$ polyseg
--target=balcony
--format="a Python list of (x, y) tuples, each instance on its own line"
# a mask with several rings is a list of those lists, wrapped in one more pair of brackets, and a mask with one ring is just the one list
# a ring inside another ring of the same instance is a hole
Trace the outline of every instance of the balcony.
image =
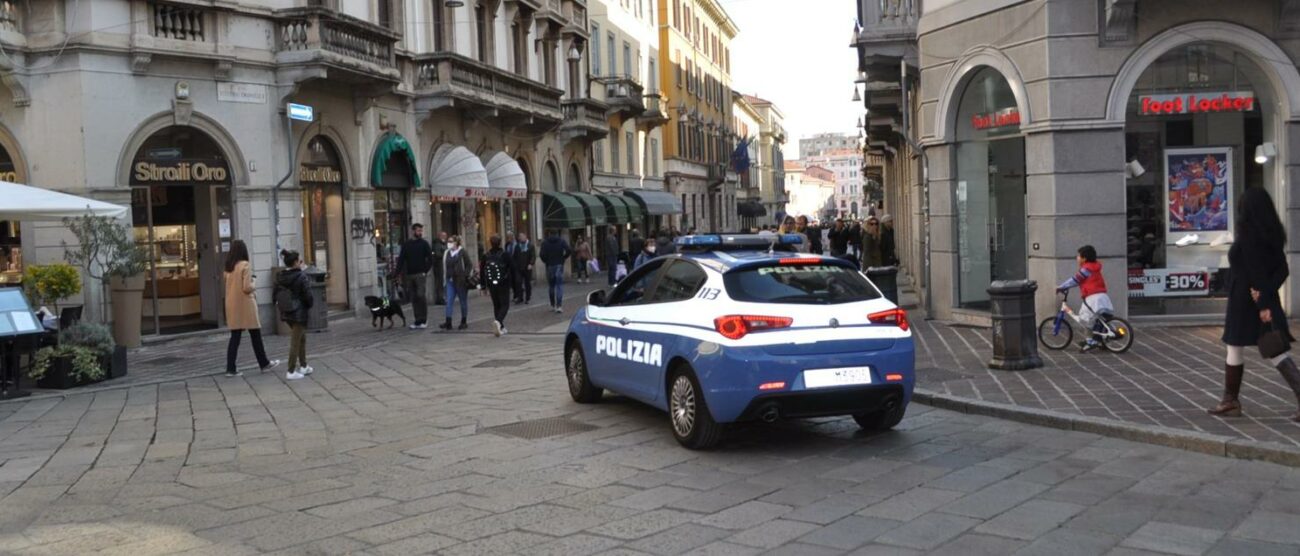
[(583, 2), (575, 0), (565, 3), (564, 10), (567, 21), (562, 30), (563, 35), (570, 37), (576, 36), (584, 38), (589, 38), (590, 34), (588, 22), (588, 12), (586, 7)]
[(413, 78), (417, 112), (450, 107), (478, 107), (486, 117), (492, 117), (520, 125), (542, 129), (551, 127), (564, 120), (560, 101), (563, 91), (505, 70), (453, 53), (441, 52), (417, 56), (413, 61)]
[(581, 138), (590, 141), (600, 140), (609, 134), (609, 126), (606, 116), (608, 105), (595, 99), (583, 98), (581, 99), (566, 99), (562, 102), (564, 119), (560, 129), (562, 138), (566, 142)]
[(26, 42), (24, 32), (23, 15), (27, 10), (23, 2), (16, 0), (0, 0), (0, 42), (6, 45), (18, 47), (26, 47)]
[(613, 113), (617, 113), (622, 118), (630, 118), (638, 116), (646, 111), (646, 107), (643, 98), (644, 87), (634, 79), (627, 76), (603, 77), (595, 80), (605, 85), (605, 100), (609, 105)]
[(361, 84), (379, 81), (389, 84), (399, 83), (402, 77), (395, 60), (395, 44), (400, 38), (400, 34), (383, 27), (320, 7), (307, 7), (275, 11), (277, 33), (276, 42), (276, 61), (280, 70), (288, 72), (293, 82), (322, 78), (338, 79), (344, 82)]
[(669, 120), (664, 104), (664, 100), (662, 95), (656, 91), (651, 92), (643, 95), (643, 99), (645, 110), (638, 117), (638, 126), (644, 130), (649, 131), (666, 124)]
[(861, 24), (855, 30), (851, 46), (857, 48), (859, 55), (859, 72), (874, 80), (878, 76), (895, 76), (899, 74), (901, 62), (906, 61), (909, 66), (916, 66), (917, 27), (922, 9), (920, 0), (891, 0), (871, 1), (861, 0), (860, 5)]

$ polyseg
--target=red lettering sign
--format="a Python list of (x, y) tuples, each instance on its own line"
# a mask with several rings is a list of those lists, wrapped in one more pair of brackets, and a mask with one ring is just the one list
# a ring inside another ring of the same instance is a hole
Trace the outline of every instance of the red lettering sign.
[(972, 117), (972, 126), (977, 130), (1015, 126), (1019, 126), (1021, 122), (1020, 115), (1017, 108), (1013, 107), (996, 112), (983, 114), (977, 114)]
[(1255, 107), (1255, 98), (1253, 92), (1223, 92), (1219, 93), (1199, 93), (1183, 95), (1146, 95), (1139, 97), (1139, 114), (1144, 115), (1210, 113), (1252, 111)]

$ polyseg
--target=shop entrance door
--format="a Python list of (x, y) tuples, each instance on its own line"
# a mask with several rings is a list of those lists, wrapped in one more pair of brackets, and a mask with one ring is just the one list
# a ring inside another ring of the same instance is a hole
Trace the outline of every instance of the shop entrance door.
[(1027, 277), (1027, 246), (1026, 191), (1024, 138), (1016, 137), (989, 142), (990, 204), (989, 236), (991, 267), (991, 280), (1008, 280), (1023, 279)]
[(960, 271), (959, 286), (960, 306), (985, 310), (989, 305), (988, 286), (992, 281), (1022, 279), (1027, 276), (1027, 217), (1024, 140), (1021, 136), (963, 143), (958, 147), (958, 166), (961, 178), (957, 183)]
[(167, 334), (214, 328), (221, 324), (224, 304), (223, 259), (233, 235), (229, 186), (174, 185), (133, 188), (132, 207), (135, 241), (153, 253), (147, 273), (144, 293), (142, 330), (156, 334)]

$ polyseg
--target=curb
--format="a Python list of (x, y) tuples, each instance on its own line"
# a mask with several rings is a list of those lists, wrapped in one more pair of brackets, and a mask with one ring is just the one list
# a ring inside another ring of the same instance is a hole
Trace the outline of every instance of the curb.
[(1253, 441), (1239, 438), (1158, 426), (1144, 426), (1111, 419), (1078, 415), (1054, 411), (976, 400), (939, 393), (916, 387), (911, 400), (936, 408), (974, 415), (979, 415), (1052, 428), (1091, 433), (1109, 437), (1207, 454), (1240, 459), (1261, 461), (1300, 468), (1300, 447), (1271, 442)]

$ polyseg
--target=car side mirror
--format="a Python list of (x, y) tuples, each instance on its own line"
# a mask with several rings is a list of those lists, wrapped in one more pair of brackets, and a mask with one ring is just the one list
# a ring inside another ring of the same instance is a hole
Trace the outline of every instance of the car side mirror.
[(603, 306), (606, 302), (606, 294), (604, 290), (597, 290), (589, 293), (587, 299), (588, 305), (599, 306)]

